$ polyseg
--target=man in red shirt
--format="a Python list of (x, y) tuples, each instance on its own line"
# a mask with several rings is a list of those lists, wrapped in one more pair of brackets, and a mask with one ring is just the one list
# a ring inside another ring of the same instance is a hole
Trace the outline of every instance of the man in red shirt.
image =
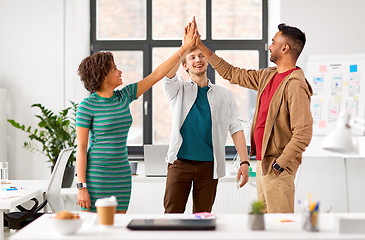
[(266, 211), (270, 213), (285, 212), (294, 213), (294, 201), (295, 187), (294, 183), (295, 175), (302, 159), (302, 153), (309, 144), (312, 136), (312, 127), (313, 121), (310, 109), (310, 99), (313, 93), (310, 85), (305, 78), (303, 70), (296, 66), (296, 62), (305, 44), (306, 38), (304, 33), (298, 28), (280, 24), (269, 48), (270, 54), (270, 60), (278, 66), (259, 70), (248, 70), (232, 66), (207, 48), (198, 38), (196, 44), (201, 50), (215, 70), (225, 79), (235, 84), (257, 91), (256, 107), (252, 125), (251, 138), (251, 156), (256, 155), (257, 161), (256, 178), (258, 199), (266, 204)]

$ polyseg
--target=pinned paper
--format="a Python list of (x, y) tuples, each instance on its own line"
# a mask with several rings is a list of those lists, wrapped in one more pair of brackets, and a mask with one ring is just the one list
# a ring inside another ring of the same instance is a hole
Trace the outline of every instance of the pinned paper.
[(326, 73), (327, 71), (327, 65), (320, 65), (319, 68), (319, 72), (322, 73)]
[(321, 128), (326, 128), (327, 121), (325, 120), (319, 120), (319, 122), (318, 127)]
[(342, 96), (340, 95), (335, 95), (333, 99), (333, 101), (337, 103), (341, 103), (342, 101)]

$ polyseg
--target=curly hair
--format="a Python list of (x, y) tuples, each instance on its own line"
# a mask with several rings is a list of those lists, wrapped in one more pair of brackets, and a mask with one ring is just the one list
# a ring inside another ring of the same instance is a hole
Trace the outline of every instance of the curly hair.
[(94, 54), (83, 59), (81, 63), (78, 68), (78, 74), (85, 87), (88, 91), (92, 93), (97, 92), (104, 81), (107, 74), (111, 71), (114, 64), (114, 60), (112, 52), (98, 52)]

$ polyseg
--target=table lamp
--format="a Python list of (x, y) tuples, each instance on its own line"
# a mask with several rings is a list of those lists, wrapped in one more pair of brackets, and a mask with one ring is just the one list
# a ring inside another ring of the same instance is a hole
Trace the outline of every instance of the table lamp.
[(353, 136), (351, 129), (355, 128), (359, 129), (363, 131), (365, 130), (365, 125), (363, 120), (359, 118), (353, 117), (346, 111), (341, 113), (338, 119), (336, 129), (329, 133), (325, 138), (322, 144), (322, 148), (326, 150), (338, 153), (345, 154), (359, 154), (359, 144), (357, 138)]

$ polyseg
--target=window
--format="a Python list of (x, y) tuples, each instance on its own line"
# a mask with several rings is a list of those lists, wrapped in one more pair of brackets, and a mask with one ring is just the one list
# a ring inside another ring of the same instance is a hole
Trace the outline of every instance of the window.
[[(91, 0), (91, 52), (104, 51), (110, 51), (114, 53), (116, 64), (122, 72), (124, 85), (130, 83), (138, 81), (153, 71), (158, 65), (169, 57), (181, 44), (184, 26), (195, 16), (197, 21), (200, 33), (206, 46), (232, 64), (241, 67), (257, 69), (267, 67), (267, 0), (198, 0), (189, 2), (181, 0)], [(172, 118), (168, 100), (164, 96), (161, 81), (152, 88), (131, 105), (133, 121), (128, 140), (128, 146), (130, 153), (142, 153), (142, 144), (165, 144), (169, 142)], [(208, 72), (208, 78), (214, 83), (229, 88), (233, 92), (239, 109), (240, 117), (246, 120), (252, 120), (256, 98), (256, 93), (252, 91), (230, 84), (209, 67)], [(230, 136), (227, 140), (227, 151), (233, 154), (234, 148)], [(177, 73), (187, 81), (188, 75), (181, 66)]]

